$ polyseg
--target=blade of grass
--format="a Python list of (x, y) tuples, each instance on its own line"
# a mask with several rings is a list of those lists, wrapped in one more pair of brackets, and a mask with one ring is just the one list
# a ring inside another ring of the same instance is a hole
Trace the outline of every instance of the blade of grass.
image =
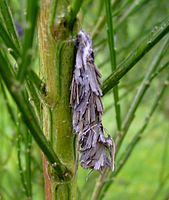
[[(109, 0), (105, 0), (106, 13), (107, 25), (107, 29), (108, 41), (110, 54), (111, 68), (113, 72), (116, 68), (116, 54), (114, 42), (114, 37), (113, 22), (112, 18), (111, 1)], [(119, 131), (121, 130), (121, 116), (120, 105), (118, 91), (118, 86), (115, 86), (113, 89), (114, 100), (115, 106), (116, 120), (118, 132)]]
[(132, 69), (139, 60), (143, 58), (143, 56), (147, 53), (169, 32), (169, 20), (167, 17), (167, 19), (163, 21), (154, 29), (151, 32), (141, 44), (132, 52), (130, 54), (122, 63), (121, 62), (115, 71), (103, 82), (103, 84), (102, 88), (103, 94), (105, 94), (116, 85), (117, 85), (119, 81), (128, 71)]
[(27, 73), (28, 68), (30, 65), (33, 54), (32, 49), (34, 35), (37, 19), (39, 7), (39, 1), (37, 1), (31, 0), (27, 1), (27, 9), (26, 14), (27, 12), (26, 19), (26, 25), (24, 33), (23, 44), (22, 43), (23, 48), (22, 53), (22, 57), (21, 64), (20, 64), (18, 72), (17, 77), (20, 82), (23, 82)]

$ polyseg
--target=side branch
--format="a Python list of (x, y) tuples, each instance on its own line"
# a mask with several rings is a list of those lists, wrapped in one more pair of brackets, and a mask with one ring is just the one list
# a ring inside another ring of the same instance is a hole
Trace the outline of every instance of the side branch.
[(148, 35), (146, 38), (139, 47), (138, 47), (121, 63), (119, 65), (115, 71), (103, 82), (102, 91), (103, 91), (103, 95), (107, 93), (110, 90), (116, 85), (117, 85), (119, 81), (129, 70), (133, 68), (138, 61), (148, 52), (166, 35), (169, 31), (169, 20), (167, 17), (167, 19), (161, 22), (158, 26), (158, 28), (156, 25), (156, 29), (152, 30)]

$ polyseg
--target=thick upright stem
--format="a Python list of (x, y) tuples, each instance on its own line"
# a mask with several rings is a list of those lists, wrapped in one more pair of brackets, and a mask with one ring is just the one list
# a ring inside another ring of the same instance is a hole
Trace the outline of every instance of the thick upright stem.
[[(42, 0), (40, 12), (38, 28), (39, 40), (39, 44), (41, 64), (41, 76), (45, 84), (45, 89), (42, 108), (43, 128), (44, 132), (46, 136), (50, 141), (53, 148), (55, 152), (60, 160), (68, 169), (68, 174), (65, 174), (65, 180), (60, 180), (55, 174), (51, 166), (49, 166), (46, 160), (43, 161), (44, 165), (44, 171), (46, 198), (48, 200), (53, 200), (60, 199), (64, 200), (71, 199), (69, 200), (76, 199), (76, 186), (75, 169), (74, 162), (75, 164), (74, 152), (72, 128), (71, 112), (69, 104), (70, 86), (74, 61), (74, 42), (70, 39), (72, 36), (72, 32), (66, 24), (65, 17), (62, 16), (66, 13), (56, 17), (54, 21), (52, 18), (53, 24), (51, 24), (51, 0)], [(70, 178), (66, 178), (67, 176)]]

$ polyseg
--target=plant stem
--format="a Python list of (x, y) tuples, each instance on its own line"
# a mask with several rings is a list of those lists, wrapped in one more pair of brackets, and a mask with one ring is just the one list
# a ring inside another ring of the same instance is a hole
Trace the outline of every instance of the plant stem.
[(122, 131), (120, 135), (117, 135), (117, 139), (116, 143), (118, 148), (116, 152), (118, 152), (126, 134), (130, 126), (132, 121), (133, 121), (135, 114), (136, 111), (145, 93), (149, 87), (152, 80), (152, 78), (151, 78), (154, 71), (155, 71), (159, 64), (164, 54), (164, 50), (165, 50), (168, 44), (169, 38), (166, 38), (158, 51), (158, 52), (156, 56), (153, 60), (152, 63), (149, 68), (138, 90), (126, 116), (122, 125)]
[(110, 170), (106, 169), (102, 172), (104, 173), (100, 175), (98, 181), (96, 183), (92, 196), (91, 200), (98, 200), (98, 199), (100, 195), (101, 190), (103, 186), (105, 178), (108, 176), (109, 172), (109, 171)]
[(3, 18), (3, 19), (5, 22), (7, 29), (8, 32), (12, 38), (15, 45), (16, 45), (17, 49), (20, 49), (20, 46), (18, 37), (15, 26), (11, 12), (11, 11), (6, 0), (1, 0), (0, 3), (0, 8)]
[[(67, 18), (63, 17), (58, 18), (55, 15), (55, 19), (51, 24), (51, 17), (50, 15), (54, 16), (55, 14), (51, 13), (51, 5), (49, 1), (43, 0), (41, 4), (41, 7), (38, 25), (38, 31), (39, 43), (41, 66), (41, 74), (45, 84), (46, 90), (46, 94), (44, 97), (44, 102), (42, 106), (43, 130), (45, 135), (51, 143), (52, 146), (55, 152), (61, 161), (68, 169), (71, 173), (71, 177), (67, 180), (62, 180), (56, 176), (52, 169), (51, 171), (51, 166), (47, 166), (46, 160), (43, 158), (43, 166), (45, 182), (46, 200), (53, 200), (60, 199), (65, 200), (69, 199), (71, 200), (76, 199), (76, 185), (75, 166), (74, 149), (73, 145), (74, 139), (72, 128), (72, 121), (71, 110), (69, 101), (70, 91), (70, 86), (71, 82), (74, 63), (74, 45), (72, 32), (66, 22)], [(57, 7), (65, 6), (62, 1), (58, 2)]]
[(40, 127), (34, 112), (28, 101), (25, 98), (24, 90), (19, 82), (15, 80), (9, 68), (9, 66), (4, 57), (3, 53), (0, 50), (0, 56), (1, 60), (0, 67), (0, 74), (6, 86), (14, 100), (18, 107), (22, 115), (22, 118), (24, 122), (30, 131), (35, 140), (40, 148), (51, 164), (56, 163), (58, 164), (54, 166), (56, 174), (61, 177), (63, 178), (65, 173), (67, 170), (65, 166), (61, 164), (60, 160), (58, 158), (51, 147), (49, 143), (43, 134), (43, 133)]
[(17, 75), (18, 80), (21, 82), (23, 82), (27, 74), (28, 69), (30, 62), (31, 59), (33, 54), (32, 50), (34, 34), (37, 20), (38, 13), (39, 7), (39, 2), (38, 0), (34, 1), (35, 0), (31, 0), (27, 1), (27, 11), (26, 20), (27, 26), (25, 29), (25, 31), (23, 40), (22, 57), (21, 64), (19, 65), (19, 69)]
[[(153, 61), (152, 64), (149, 69), (145, 76), (144, 80), (143, 80), (132, 104), (130, 108), (127, 116), (122, 126), (122, 132), (118, 138), (117, 139), (116, 144), (117, 144), (116, 157), (120, 147), (120, 146), (124, 138), (129, 126), (132, 121), (136, 110), (144, 95), (150, 84), (151, 78), (153, 73), (157, 67), (160, 61), (163, 56), (163, 53), (168, 43), (169, 38), (166, 38), (159, 51), (157, 56), (156, 57)], [(103, 187), (105, 183), (104, 184), (104, 180), (101, 181), (103, 182), (98, 183), (96, 187), (94, 191), (99, 195), (95, 196), (98, 198)], [(106, 172), (106, 176), (104, 173), (105, 173), (104, 171), (102, 176), (105, 178), (107, 177), (109, 173)], [(117, 174), (118, 170), (118, 167), (113, 175), (113, 177)], [(163, 90), (162, 89), (162, 94), (159, 95), (161, 95), (163, 94)]]
[[(107, 22), (108, 30), (107, 28), (108, 39), (110, 54), (110, 58), (112, 71), (114, 71), (116, 68), (116, 54), (114, 42), (114, 37), (113, 22), (112, 17), (111, 4), (110, 0), (105, 0), (106, 14)], [(120, 105), (118, 91), (118, 86), (116, 86), (113, 88), (114, 100), (115, 108), (116, 118), (117, 128), (119, 132), (121, 129), (121, 118)]]
[(32, 137), (30, 133), (29, 133), (27, 129), (25, 131), (26, 136), (25, 147), (26, 145), (25, 149), (26, 147), (25, 151), (26, 150), (25, 154), (26, 162), (26, 168), (25, 172), (26, 174), (25, 173), (26, 177), (26, 182), (28, 193), (29, 198), (32, 199), (32, 183), (31, 168), (31, 153), (32, 141)]
[[(106, 16), (104, 15), (105, 16), (101, 16), (97, 21), (96, 25), (95, 25), (93, 30), (91, 34), (93, 40), (95, 40), (98, 34), (105, 24), (106, 20)], [(120, 3), (121, 0), (115, 0), (109, 8), (112, 10), (114, 10), (115, 7), (116, 9), (116, 5)]]
[(151, 200), (153, 200), (157, 198), (160, 193), (160, 192), (164, 186), (168, 179), (169, 174), (165, 176), (165, 174), (166, 170), (165, 170), (167, 167), (167, 160), (168, 156), (169, 144), (169, 131), (167, 131), (166, 136), (164, 138), (164, 144), (161, 163), (159, 177), (158, 184), (157, 188), (153, 194)]
[(103, 84), (102, 88), (103, 94), (105, 94), (112, 88), (116, 85), (117, 85), (119, 81), (129, 70), (133, 68), (138, 61), (148, 52), (152, 49), (152, 47), (160, 41), (169, 31), (169, 19), (165, 19), (167, 20), (162, 21), (156, 29), (154, 29), (138, 47), (121, 63), (119, 65), (115, 71), (103, 82)]
[[(116, 23), (114, 29), (115, 33), (116, 31), (123, 22), (125, 22), (126, 19), (127, 21), (128, 16), (129, 16), (135, 12), (136, 12), (138, 8), (142, 6), (145, 2), (145, 0), (135, 0), (135, 2), (130, 4), (132, 5), (131, 6), (125, 10), (123, 10), (126, 5), (127, 5), (127, 1), (116, 11), (115, 11), (113, 16), (118, 15), (120, 15), (120, 17), (117, 23), (117, 25)], [(103, 29), (104, 26), (106, 21), (106, 17), (105, 16), (101, 16), (98, 21), (93, 30), (91, 35), (92, 35), (93, 40), (95, 40), (99, 33), (101, 29)], [(112, 10), (115, 10), (116, 6), (116, 4), (119, 4), (119, 1), (114, 2), (111, 6), (112, 7), (108, 7)], [(107, 39), (103, 39), (104, 42)], [(121, 14), (122, 13), (124, 14)]]
[(21, 138), (20, 123), (20, 116), (18, 117), (19, 119), (17, 123), (17, 153), (18, 161), (19, 171), (21, 179), (22, 184), (23, 186), (23, 190), (25, 194), (25, 195), (28, 199), (29, 195), (29, 193), (26, 183), (24, 175), (24, 171), (22, 166), (21, 157)]
[(147, 3), (149, 3), (147, 2), (151, 0), (135, 0), (136, 1), (132, 2), (130, 6), (124, 11), (123, 12), (123, 13), (120, 17), (116, 25), (116, 31), (122, 23), (133, 13), (137, 11), (137, 9), (141, 7), (145, 2)]
[(11, 107), (9, 103), (9, 100), (8, 100), (5, 88), (2, 82), (1, 81), (0, 79), (0, 84), (2, 92), (4, 97), (5, 103), (7, 107), (8, 112), (10, 116), (11, 120), (14, 124), (15, 126), (16, 124), (16, 117), (14, 113), (12, 108)]
[[(139, 80), (129, 83), (129, 87), (130, 86), (128, 89), (128, 85), (126, 85), (127, 89), (127, 91), (119, 97), (120, 102), (124, 97), (125, 97), (131, 93), (140, 82), (141, 80), (142, 82), (143, 78), (140, 78)], [(168, 67), (169, 67), (169, 61), (166, 61), (163, 65), (152, 74), (150, 80), (151, 81), (156, 77), (164, 70)], [(108, 111), (110, 110), (112, 105), (108, 105), (104, 110), (104, 114)], [(123, 86), (124, 85), (120, 85), (121, 87), (125, 87), (125, 85)]]
[(9, 51), (13, 56), (16, 60), (20, 57), (20, 53), (19, 49), (15, 45), (12, 39), (8, 33), (7, 32), (4, 26), (4, 23), (3, 25), (0, 19), (0, 36), (4, 42)]
[[(166, 90), (169, 85), (169, 76), (168, 76), (161, 89), (154, 101), (152, 106), (149, 112), (149, 113), (145, 119), (143, 124), (139, 131), (137, 132), (131, 141), (128, 145), (126, 149), (122, 155), (120, 157), (117, 162), (117, 166), (116, 170), (114, 174), (111, 173), (109, 177), (109, 181), (107, 181), (103, 182), (102, 187), (102, 189), (104, 185), (104, 188), (102, 192), (102, 194), (99, 199), (99, 200), (103, 199), (104, 196), (106, 192), (110, 186), (113, 181), (114, 181), (114, 177), (116, 177), (125, 164), (128, 159), (133, 151), (133, 150), (138, 142), (139, 142), (143, 133), (148, 125), (151, 118), (157, 108), (159, 104), (159, 102), (163, 96)], [(101, 188), (100, 191), (101, 193)]]
[(75, 21), (78, 13), (82, 5), (83, 1), (84, 0), (72, 0), (69, 8), (69, 13), (67, 18), (69, 26), (70, 27), (72, 28)]

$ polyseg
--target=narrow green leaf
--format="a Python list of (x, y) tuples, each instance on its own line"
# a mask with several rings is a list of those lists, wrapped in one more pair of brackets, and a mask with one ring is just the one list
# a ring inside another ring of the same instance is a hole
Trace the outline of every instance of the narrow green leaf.
[[(118, 16), (118, 20), (116, 24), (115, 25), (114, 29), (115, 33), (116, 31), (120, 25), (126, 21), (131, 14), (133, 14), (140, 8), (145, 4), (145, 2), (147, 3), (152, 0), (135, 0), (134, 2), (130, 2), (130, 0), (122, 3), (125, 3), (123, 4), (116, 10), (115, 9), (117, 5), (118, 5), (120, 1), (118, 0), (116, 3), (116, 1), (111, 5), (111, 9), (116, 11), (113, 14), (113, 16)], [(95, 25), (91, 35), (94, 40), (96, 39), (100, 32), (100, 30), (102, 30), (104, 26), (106, 21), (106, 17), (105, 16), (101, 16), (98, 21), (96, 25)], [(127, 7), (128, 3), (131, 6)], [(107, 40), (105, 39), (103, 39), (103, 42)]]
[(40, 122), (40, 114), (41, 104), (39, 96), (37, 91), (36, 88), (35, 84), (31, 81), (27, 80), (26, 79), (26, 83), (27, 89), (29, 92), (32, 103), (36, 114)]
[(12, 16), (11, 11), (6, 0), (1, 0), (0, 3), (0, 10), (4, 20), (6, 28), (7, 29), (10, 36), (11, 36), (14, 43), (17, 48), (19, 49), (20, 47), (18, 36), (15, 28), (14, 21)]
[(21, 155), (21, 141), (22, 141), (20, 129), (20, 124), (21, 118), (17, 123), (17, 152), (18, 164), (19, 172), (21, 180), (22, 186), (23, 186), (23, 190), (25, 194), (25, 195), (28, 199), (29, 195), (28, 189), (27, 187), (25, 178), (24, 174), (25, 174), (23, 169)]
[(32, 183), (31, 168), (31, 153), (32, 141), (32, 137), (29, 131), (28, 130), (27, 128), (26, 133), (25, 148), (26, 148), (25, 151), (25, 159), (26, 165), (25, 176), (26, 182), (28, 193), (28, 198), (31, 199), (32, 199)]
[[(139, 82), (143, 80), (143, 77), (142, 77), (136, 81), (132, 82), (129, 83), (130, 87), (126, 90), (126, 92), (119, 97), (119, 99), (120, 101), (131, 93), (135, 88), (135, 86), (136, 88)], [(169, 61), (168, 61), (165, 63), (151, 75), (150, 81), (151, 81), (156, 77), (162, 72), (169, 67)], [(112, 106), (113, 105), (109, 105), (104, 109), (104, 113), (108, 112), (111, 108)]]
[(103, 89), (103, 94), (105, 94), (116, 85), (117, 85), (119, 81), (128, 71), (134, 67), (137, 62), (159, 42), (169, 31), (169, 20), (167, 17), (167, 19), (163, 21), (157, 26), (149, 33), (144, 41), (132, 52), (131, 53), (122, 63), (120, 63), (116, 70), (103, 82), (102, 91)]
[(36, 84), (36, 88), (40, 91), (43, 84), (43, 82), (32, 69), (31, 72), (30, 70), (28, 74), (28, 78), (35, 86)]
[(22, 58), (21, 63), (19, 67), (19, 70), (17, 76), (19, 81), (23, 82), (25, 77), (27, 73), (28, 68), (30, 65), (33, 54), (32, 49), (34, 35), (37, 19), (38, 12), (39, 6), (39, 1), (30, 0), (28, 1), (27, 2), (27, 9), (26, 14), (27, 12), (26, 19), (26, 24), (23, 41), (23, 45)]
[[(107, 25), (108, 28), (107, 28), (109, 48), (110, 54), (111, 68), (113, 72), (116, 68), (116, 54), (114, 42), (114, 35), (113, 22), (112, 18), (111, 1), (109, 0), (105, 0), (106, 13)], [(117, 86), (113, 88), (113, 92), (115, 105), (115, 109), (116, 117), (117, 127), (120, 132), (121, 126), (121, 115), (119, 99), (118, 90), (118, 86)]]
[(17, 60), (20, 55), (20, 54), (19, 50), (13, 42), (12, 38), (10, 37), (5, 27), (4, 26), (4, 25), (0, 19), (0, 36), (2, 39), (8, 50), (11, 54), (12, 56), (13, 54), (13, 57)]
[(5, 103), (7, 107), (7, 109), (9, 113), (11, 119), (14, 124), (16, 125), (16, 117), (14, 112), (9, 103), (9, 100), (8, 100), (6, 91), (4, 85), (0, 79), (0, 84), (3, 96), (4, 97)]

